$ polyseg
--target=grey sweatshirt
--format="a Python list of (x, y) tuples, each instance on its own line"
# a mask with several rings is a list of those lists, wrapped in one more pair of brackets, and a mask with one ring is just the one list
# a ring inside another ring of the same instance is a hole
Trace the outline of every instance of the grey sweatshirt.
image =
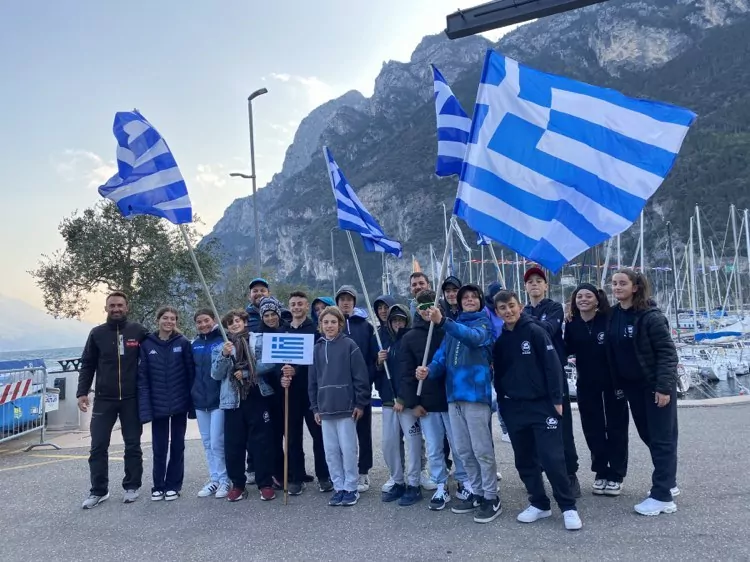
[(312, 411), (319, 414), (322, 419), (342, 418), (351, 415), (355, 407), (362, 409), (370, 403), (371, 390), (369, 380), (368, 369), (362, 354), (353, 340), (341, 333), (332, 340), (322, 337), (316, 342), (313, 353), (313, 363), (308, 370), (308, 391)]

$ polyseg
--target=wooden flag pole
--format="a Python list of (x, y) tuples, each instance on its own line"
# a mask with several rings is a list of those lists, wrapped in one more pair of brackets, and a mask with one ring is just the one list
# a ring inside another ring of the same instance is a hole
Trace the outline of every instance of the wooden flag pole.
[(284, 405), (285, 403), (284, 414), (284, 476), (283, 480), (284, 492), (284, 505), (288, 505), (288, 450), (289, 428), (289, 387), (285, 387), (285, 392)]

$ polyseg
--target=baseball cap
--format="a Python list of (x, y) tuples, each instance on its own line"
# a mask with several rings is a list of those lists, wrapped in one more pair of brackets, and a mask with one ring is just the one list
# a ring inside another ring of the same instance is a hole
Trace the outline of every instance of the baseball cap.
[(524, 274), (524, 283), (528, 282), (529, 278), (533, 275), (537, 275), (543, 279), (546, 284), (547, 280), (546, 275), (542, 269), (538, 267), (530, 267)]

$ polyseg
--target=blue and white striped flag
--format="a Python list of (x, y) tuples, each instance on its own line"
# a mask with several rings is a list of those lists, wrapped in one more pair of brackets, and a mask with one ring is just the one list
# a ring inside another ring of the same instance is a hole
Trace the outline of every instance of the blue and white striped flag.
[(366, 251), (371, 251), (390, 253), (399, 258), (402, 256), (402, 246), (398, 241), (387, 238), (381, 227), (360, 201), (337, 164), (328, 148), (324, 147), (324, 154), (336, 202), (338, 224), (341, 229), (357, 232), (361, 235)]
[(133, 215), (146, 214), (165, 218), (175, 224), (192, 222), (192, 209), (186, 185), (175, 160), (165, 141), (158, 132), (138, 111), (134, 110), (129, 112), (118, 112), (115, 117), (113, 131), (118, 143), (117, 153), (118, 171), (108, 182), (99, 188), (100, 195), (115, 202), (124, 216), (129, 217)]
[(461, 106), (445, 79), (437, 68), (432, 64), (433, 71), (437, 127), (438, 148), (436, 164), (436, 175), (442, 177), (454, 175), (460, 175), (471, 125), (471, 120)]
[(618, 92), (534, 70), (490, 50), (486, 56), (454, 212), (475, 230), (490, 235), (492, 239), (555, 272), (570, 260), (586, 250), (628, 229), (672, 168), (683, 141), (696, 116), (690, 110), (655, 102), (630, 98)]

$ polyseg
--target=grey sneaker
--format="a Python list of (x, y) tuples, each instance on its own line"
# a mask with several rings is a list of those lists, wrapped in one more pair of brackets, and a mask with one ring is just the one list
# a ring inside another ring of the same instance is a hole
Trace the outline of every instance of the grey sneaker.
[(123, 503), (127, 504), (135, 502), (139, 496), (139, 490), (135, 489), (125, 490), (123, 497)]
[(91, 509), (97, 506), (101, 503), (105, 501), (110, 497), (109, 493), (104, 494), (106, 495), (100, 496), (92, 494), (83, 502), (82, 507), (84, 509)]

